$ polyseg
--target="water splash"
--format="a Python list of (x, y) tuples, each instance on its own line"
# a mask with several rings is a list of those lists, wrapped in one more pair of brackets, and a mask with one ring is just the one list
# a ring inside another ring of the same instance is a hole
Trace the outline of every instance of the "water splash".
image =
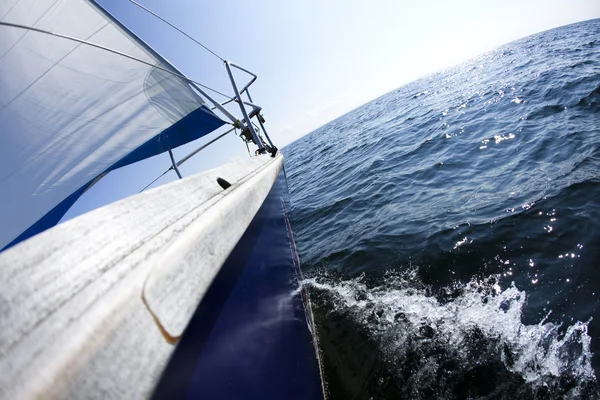
[(549, 314), (536, 325), (526, 325), (521, 322), (527, 295), (513, 284), (503, 289), (499, 286), (499, 276), (494, 275), (482, 280), (473, 280), (465, 284), (459, 283), (436, 292), (418, 282), (416, 268), (402, 274), (387, 273), (382, 284), (373, 286), (366, 283), (364, 276), (352, 280), (336, 281), (324, 273), (302, 282), (312, 289), (312, 293), (326, 300), (329, 313), (348, 316), (368, 333), (399, 375), (405, 386), (413, 386), (412, 396), (417, 398), (424, 385), (434, 386), (437, 397), (452, 389), (455, 396), (457, 387), (444, 387), (443, 376), (448, 375), (447, 383), (470, 381), (474, 374), (490, 381), (489, 388), (475, 387), (475, 394), (492, 394), (501, 389), (493, 387), (495, 381), (506, 383), (506, 379), (494, 379), (490, 374), (513, 374), (513, 379), (522, 387), (514, 393), (546, 397), (563, 396), (570, 398), (589, 398), (599, 396), (595, 375), (591, 363), (591, 339), (588, 333), (588, 322), (577, 322), (561, 330), (561, 325), (548, 321)]

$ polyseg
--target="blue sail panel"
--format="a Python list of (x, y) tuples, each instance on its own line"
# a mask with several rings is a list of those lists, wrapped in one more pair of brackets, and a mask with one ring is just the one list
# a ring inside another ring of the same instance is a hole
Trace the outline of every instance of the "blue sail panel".
[[(100, 176), (113, 170), (159, 154), (197, 139), (216, 129), (225, 123), (212, 114), (204, 105), (188, 115), (126, 156), (101, 174)], [(56, 225), (75, 202), (98, 180), (94, 179), (83, 186), (66, 198), (2, 249), (3, 250)]]

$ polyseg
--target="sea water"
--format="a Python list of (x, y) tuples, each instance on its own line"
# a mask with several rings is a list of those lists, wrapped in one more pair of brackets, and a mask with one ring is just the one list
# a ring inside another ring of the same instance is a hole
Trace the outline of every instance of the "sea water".
[(547, 31), (508, 44), (452, 69), (412, 82), (362, 106), (307, 135), (284, 149), (292, 203), (292, 223), (314, 309), (330, 398), (498, 399), (537, 398), (600, 398), (598, 387), (600, 330), (600, 20), (592, 20)]

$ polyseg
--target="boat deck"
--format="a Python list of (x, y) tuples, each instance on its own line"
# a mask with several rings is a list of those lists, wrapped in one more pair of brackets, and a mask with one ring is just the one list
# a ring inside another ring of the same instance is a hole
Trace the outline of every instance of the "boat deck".
[[(316, 356), (306, 321), (297, 317), (295, 308), (293, 265), (281, 202), (286, 179), (282, 171), (283, 157), (261, 156), (202, 173), (128, 198), (93, 211), (55, 227), (0, 253), (0, 398), (64, 397), (85, 398), (141, 398), (151, 396), (162, 375), (156, 396), (161, 396), (176, 361), (168, 362), (176, 348), (175, 359), (181, 360), (181, 353), (193, 355), (195, 370), (188, 373), (190, 391), (202, 383), (205, 390), (233, 390), (231, 384), (215, 378), (214, 372), (241, 377), (263, 372), (268, 380), (262, 380), (263, 390), (283, 384), (276, 368), (287, 369), (295, 362), (303, 372), (312, 362), (317, 369)], [(219, 176), (233, 185), (224, 191), (217, 183)], [(248, 391), (247, 379), (240, 379), (239, 390)], [(245, 350), (239, 348), (240, 343), (253, 344)], [(191, 318), (190, 333), (183, 334)], [(295, 350), (300, 357), (295, 360), (291, 358)]]

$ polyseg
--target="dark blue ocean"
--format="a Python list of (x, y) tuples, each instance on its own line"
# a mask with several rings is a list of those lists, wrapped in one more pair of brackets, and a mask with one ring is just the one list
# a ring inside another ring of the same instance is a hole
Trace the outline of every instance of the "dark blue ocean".
[(344, 115), (288, 146), (284, 151), (292, 204), (292, 223), (314, 309), (330, 399), (501, 399), (600, 398), (597, 379), (600, 369), (600, 20), (592, 20), (547, 31), (513, 42), (459, 66), (403, 86)]

